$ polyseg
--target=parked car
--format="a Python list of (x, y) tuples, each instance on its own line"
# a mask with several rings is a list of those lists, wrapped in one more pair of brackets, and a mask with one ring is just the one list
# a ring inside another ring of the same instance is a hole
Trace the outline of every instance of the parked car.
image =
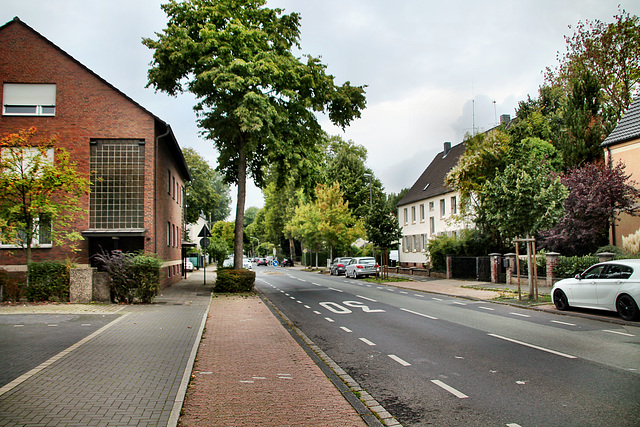
[(266, 258), (258, 258), (257, 262), (257, 266), (262, 266), (260, 265), (267, 266), (268, 264)]
[(194, 270), (194, 266), (192, 262), (191, 261), (187, 259), (186, 261), (185, 259), (184, 267), (185, 271), (191, 272)]
[(621, 318), (625, 320), (640, 320), (640, 311), (638, 307), (638, 301), (640, 301), (640, 259), (629, 259), (605, 262), (593, 265), (583, 273), (577, 275), (573, 278), (560, 280), (553, 287), (551, 293), (553, 301), (558, 310), (566, 310), (572, 307), (577, 307), (602, 310), (617, 311)]
[(228, 258), (223, 261), (223, 267), (230, 268), (232, 268), (234, 264), (234, 258)]
[(372, 275), (376, 275), (377, 271), (377, 265), (373, 257), (357, 257), (351, 259), (345, 268), (345, 277), (357, 278), (362, 276), (367, 277)]
[(345, 270), (346, 266), (352, 258), (350, 257), (336, 257), (330, 265), (330, 275), (338, 275), (345, 274)]
[(247, 258), (243, 258), (243, 267), (241, 268), (248, 269), (252, 269), (252, 262), (251, 260)]
[(294, 265), (293, 260), (289, 258), (285, 258), (280, 265), (283, 267), (293, 267)]

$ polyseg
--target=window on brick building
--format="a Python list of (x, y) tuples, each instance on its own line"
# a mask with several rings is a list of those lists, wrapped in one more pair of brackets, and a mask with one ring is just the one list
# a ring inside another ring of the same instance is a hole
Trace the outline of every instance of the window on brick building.
[(5, 83), (3, 86), (3, 115), (10, 116), (55, 116), (56, 104), (56, 84), (23, 84)]
[(89, 218), (90, 228), (97, 229), (139, 229), (144, 228), (144, 141), (134, 140), (96, 140), (91, 142), (90, 164), (92, 191), (90, 195), (90, 205)]

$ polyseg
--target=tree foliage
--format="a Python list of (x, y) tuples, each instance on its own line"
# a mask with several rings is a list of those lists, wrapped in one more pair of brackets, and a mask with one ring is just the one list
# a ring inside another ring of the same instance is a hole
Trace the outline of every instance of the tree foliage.
[(340, 186), (337, 182), (330, 186), (321, 184), (316, 187), (316, 200), (308, 203), (303, 203), (296, 207), (294, 216), (285, 226), (286, 233), (302, 241), (309, 247), (315, 250), (328, 247), (332, 257), (334, 248), (349, 245), (359, 237), (364, 236), (364, 229), (362, 223), (353, 216), (347, 202), (343, 198)]
[(566, 37), (566, 52), (558, 57), (559, 65), (554, 69), (548, 68), (546, 77), (548, 82), (568, 88), (575, 82), (581, 80), (580, 76), (586, 69), (598, 82), (602, 92), (603, 116), (605, 127), (605, 133), (611, 132), (632, 101), (634, 93), (640, 89), (640, 21), (637, 16), (633, 16), (621, 9), (612, 23), (606, 23), (599, 20), (579, 22), (573, 35)]
[(45, 139), (37, 139), (35, 127), (6, 135), (0, 140), (0, 241), (16, 245), (25, 249), (27, 261), (31, 262), (31, 253), (36, 237), (45, 238), (53, 244), (70, 244), (73, 250), (75, 242), (83, 239), (79, 232), (69, 227), (72, 222), (80, 217), (85, 210), (79, 202), (81, 196), (89, 194), (90, 185), (89, 180), (80, 176), (66, 151), (59, 147), (55, 138)]
[(562, 179), (563, 184), (568, 188), (569, 193), (564, 205), (565, 215), (555, 227), (543, 235), (547, 249), (558, 251), (565, 255), (585, 255), (608, 243), (608, 233), (613, 221), (618, 220), (616, 213), (623, 212), (634, 214), (635, 201), (640, 197), (640, 192), (629, 179), (629, 175), (625, 174), (625, 166), (621, 163), (611, 168), (603, 165), (589, 164), (571, 170)]
[(335, 85), (333, 76), (326, 73), (326, 66), (313, 56), (295, 57), (291, 50), (299, 49), (300, 17), (297, 13), (284, 14), (282, 9), (265, 8), (266, 0), (190, 0), (179, 2), (173, 0), (162, 6), (169, 18), (167, 28), (161, 33), (156, 33), (157, 40), (146, 38), (142, 42), (154, 51), (153, 62), (148, 74), (150, 86), (173, 95), (188, 90), (199, 99), (194, 108), (198, 115), (198, 123), (205, 137), (211, 140), (219, 153), (218, 168), (223, 174), (227, 183), (239, 185), (235, 225), (235, 269), (241, 269), (243, 221), (247, 174), (259, 188), (263, 186), (265, 166), (271, 165), (282, 178), (288, 171), (299, 168), (308, 151), (321, 141), (322, 131), (316, 117), (316, 112), (326, 112), (333, 123), (343, 128), (360, 115), (360, 111), (365, 107), (364, 87), (354, 86), (347, 82), (340, 86)]
[(225, 220), (229, 214), (231, 209), (230, 205), (229, 186), (223, 182), (223, 178), (221, 174), (211, 167), (205, 159), (192, 148), (184, 148), (183, 153), (191, 175), (192, 180), (186, 183), (185, 188), (187, 199), (187, 204), (185, 218), (187, 223), (196, 223), (201, 216), (212, 222)]

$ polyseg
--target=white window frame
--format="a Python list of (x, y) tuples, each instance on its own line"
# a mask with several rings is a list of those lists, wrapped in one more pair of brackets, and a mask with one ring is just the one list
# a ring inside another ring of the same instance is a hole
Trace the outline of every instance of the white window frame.
[(445, 217), (446, 213), (446, 200), (444, 199), (440, 199), (440, 217), (443, 218)]
[[(38, 84), (16, 83), (4, 83), (3, 88), (3, 107), (2, 112), (3, 116), (35, 116), (54, 117), (56, 114), (56, 84)], [(13, 111), (9, 110), (17, 109)]]
[[(54, 247), (51, 238), (52, 224), (49, 220), (49, 228), (48, 232), (49, 236), (48, 242), (45, 243), (41, 242), (40, 227), (40, 221), (38, 218), (38, 225), (35, 233), (32, 239), (31, 246), (32, 249), (46, 249)], [(5, 249), (22, 249), (27, 248), (25, 244), (21, 245), (12, 243), (4, 243), (0, 242), (0, 248)]]

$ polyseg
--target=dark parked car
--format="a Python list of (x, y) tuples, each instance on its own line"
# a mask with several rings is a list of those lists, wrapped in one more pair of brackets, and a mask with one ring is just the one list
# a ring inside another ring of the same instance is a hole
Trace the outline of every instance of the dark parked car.
[(351, 257), (338, 257), (333, 260), (333, 261), (330, 266), (330, 274), (333, 275), (340, 275), (345, 273), (345, 269), (347, 264), (348, 264), (351, 259)]
[(284, 267), (293, 267), (294, 265), (293, 260), (291, 259), (286, 258), (282, 261), (281, 266)]
[(262, 266), (260, 265), (267, 266), (268, 264), (266, 258), (258, 258), (257, 261), (257, 266)]

